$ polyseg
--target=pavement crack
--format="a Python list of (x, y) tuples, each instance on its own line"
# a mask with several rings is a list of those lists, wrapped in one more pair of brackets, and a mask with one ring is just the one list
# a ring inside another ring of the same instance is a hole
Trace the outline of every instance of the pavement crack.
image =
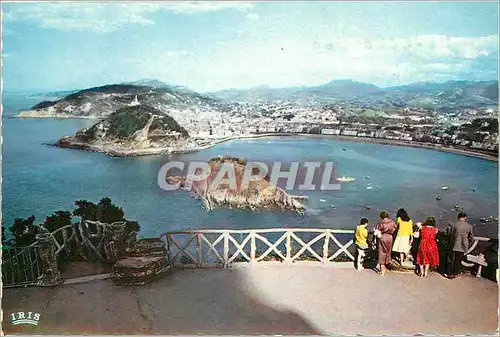
[(140, 316), (146, 323), (148, 328), (148, 332), (152, 333), (153, 329), (153, 318), (148, 315), (144, 307), (141, 303), (141, 301), (138, 293), (137, 292), (136, 288), (134, 286), (131, 291), (133, 295), (135, 295), (138, 308), (138, 311)]

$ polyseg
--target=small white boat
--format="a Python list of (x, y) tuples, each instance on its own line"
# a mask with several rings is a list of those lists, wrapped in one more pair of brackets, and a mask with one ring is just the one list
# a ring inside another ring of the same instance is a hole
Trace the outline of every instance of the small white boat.
[(355, 181), (355, 178), (351, 177), (347, 177), (343, 176), (338, 178), (337, 177), (337, 181), (344, 182), (350, 182)]
[(367, 186), (366, 189), (368, 190), (372, 190), (372, 186)]
[(448, 190), (449, 187), (447, 186), (442, 186), (442, 190)]
[(327, 200), (323, 199), (320, 199), (321, 202), (325, 202)]

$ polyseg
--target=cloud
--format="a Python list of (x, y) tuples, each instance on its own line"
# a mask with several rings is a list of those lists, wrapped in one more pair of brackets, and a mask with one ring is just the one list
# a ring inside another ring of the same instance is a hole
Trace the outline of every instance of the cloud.
[(43, 28), (99, 32), (103, 33), (115, 31), (126, 25), (140, 25), (144, 26), (155, 24), (151, 14), (163, 11), (184, 14), (202, 13), (233, 9), (243, 12), (248, 12), (252, 7), (251, 3), (243, 1), (239, 2), (223, 1), (212, 2), (206, 1), (186, 1), (184, 2), (146, 3), (126, 3), (119, 4), (107, 3), (17, 3), (4, 6), (4, 21), (9, 22), (28, 22), (36, 24)]
[(164, 54), (165, 57), (168, 58), (178, 58), (192, 55), (193, 54), (189, 52), (184, 50), (179, 50), (181, 51), (166, 51)]
[(162, 5), (164, 9), (179, 13), (211, 12), (229, 9), (233, 9), (243, 11), (247, 11), (252, 8), (252, 4), (247, 1), (185, 1), (181, 2), (176, 2), (166, 3)]
[[(369, 40), (348, 38), (314, 40), (308, 40), (306, 36), (290, 36), (282, 35), (278, 38), (262, 41), (253, 39), (248, 41), (236, 41), (211, 54), (207, 54), (197, 67), (202, 71), (206, 80), (201, 85), (217, 86), (216, 90), (235, 86), (235, 82), (241, 87), (251, 87), (264, 84), (275, 87), (322, 84), (334, 79), (349, 78), (382, 86), (398, 85), (398, 78), (401, 84), (420, 81), (433, 81), (466, 79), (473, 80), (495, 79), (498, 72), (495, 64), (498, 60), (498, 35), (470, 38), (435, 35), (421, 35), (398, 39)], [(209, 91), (214, 88), (207, 87), (202, 89)], [(462, 78), (466, 73), (468, 78)]]
[(254, 13), (248, 13), (246, 16), (247, 19), (250, 20), (259, 20), (259, 18), (260, 18), (258, 14)]

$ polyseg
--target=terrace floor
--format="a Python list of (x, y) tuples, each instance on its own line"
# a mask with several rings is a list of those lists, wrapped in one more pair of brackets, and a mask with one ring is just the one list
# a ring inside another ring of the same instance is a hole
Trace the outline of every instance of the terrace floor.
[[(383, 277), (370, 270), (361, 271), (321, 266), (284, 266), (258, 265), (253, 267), (243, 267), (228, 269), (189, 269), (174, 271), (157, 281), (140, 287), (115, 286), (109, 279), (49, 288), (28, 287), (3, 290), (4, 333), (41, 334), (232, 334), (406, 334), (494, 334), (498, 326), (498, 284), (489, 280), (468, 275), (450, 281), (433, 272), (426, 280), (411, 273), (389, 272)], [(13, 326), (9, 319), (10, 313), (19, 311), (39, 312), (41, 316), (38, 326)]]

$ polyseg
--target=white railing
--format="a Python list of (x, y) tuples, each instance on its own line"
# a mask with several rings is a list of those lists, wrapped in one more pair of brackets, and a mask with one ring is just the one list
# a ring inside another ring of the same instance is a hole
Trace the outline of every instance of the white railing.
[(170, 266), (194, 266), (198, 267), (219, 266), (226, 268), (237, 262), (252, 264), (271, 260), (289, 263), (306, 260), (312, 262), (325, 264), (336, 262), (342, 258), (346, 261), (354, 261), (354, 256), (348, 249), (353, 245), (354, 230), (317, 229), (303, 228), (278, 228), (274, 229), (226, 230), (197, 230), (168, 232), (159, 236), (166, 238), (166, 245), (167, 255)]
[[(472, 262), (462, 261), (461, 262), (463, 266), (468, 268), (472, 267), (476, 264), (478, 264), (478, 272), (476, 276), (481, 277), (482, 264), (487, 266), (486, 261), (484, 261), (484, 255), (480, 254), (481, 255), (476, 255), (472, 254), (479, 242), (487, 242), (491, 240), (490, 238), (484, 237), (474, 237), (474, 241), (473, 243), (468, 250), (464, 255), (469, 261), (471, 257), (475, 261), (477, 262)], [(477, 263), (478, 260), (476, 259), (483, 260), (483, 262), (481, 263)]]

